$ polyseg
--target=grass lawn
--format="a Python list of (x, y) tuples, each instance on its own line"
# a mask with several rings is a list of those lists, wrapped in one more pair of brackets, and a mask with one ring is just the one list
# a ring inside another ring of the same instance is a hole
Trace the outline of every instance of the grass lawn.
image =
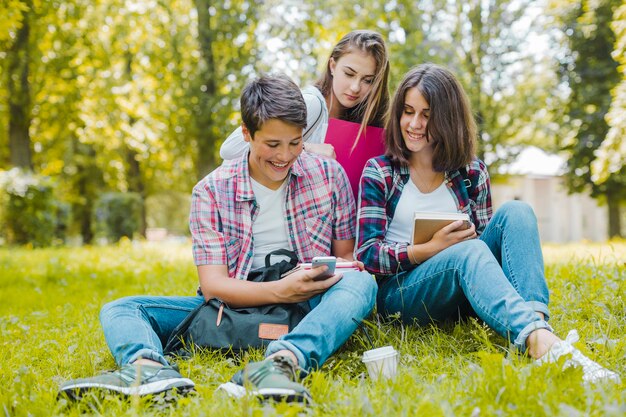
[[(83, 415), (270, 416), (274, 415), (385, 416), (626, 416), (626, 392), (624, 384), (584, 386), (579, 369), (560, 371), (558, 365), (536, 366), (528, 359), (510, 351), (507, 342), (478, 321), (469, 321), (438, 327), (417, 328), (373, 321), (370, 333), (378, 346), (391, 344), (401, 353), (400, 370), (395, 381), (370, 381), (359, 358), (368, 346), (360, 330), (318, 371), (308, 376), (305, 382), (317, 403), (309, 408), (289, 404), (264, 405), (253, 399), (237, 401), (215, 393), (216, 386), (227, 380), (247, 361), (261, 359), (262, 352), (250, 352), (241, 358), (227, 358), (215, 353), (203, 353), (179, 362), (181, 373), (197, 382), (197, 394), (172, 402), (162, 396), (150, 399), (123, 399), (117, 396), (95, 397), (77, 404), (55, 399), (58, 386), (67, 379), (90, 376), (116, 367), (104, 340), (98, 319), (99, 309), (104, 303), (126, 295), (192, 295), (198, 283), (189, 245), (157, 246), (125, 242), (117, 246), (36, 250), (0, 248), (0, 369), (2, 416)], [(626, 377), (626, 242), (605, 245), (587, 244), (544, 247), (547, 279), (551, 290), (551, 324), (563, 338), (569, 329), (578, 329), (582, 340), (575, 345), (595, 360)]]

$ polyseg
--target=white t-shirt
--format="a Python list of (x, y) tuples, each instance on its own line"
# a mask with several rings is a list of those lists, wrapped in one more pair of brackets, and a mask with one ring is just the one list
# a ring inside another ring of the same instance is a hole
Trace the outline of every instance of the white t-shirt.
[(457, 212), (456, 205), (445, 181), (437, 188), (433, 191), (429, 193), (422, 193), (413, 182), (410, 178), (403, 189), (392, 220), (385, 235), (385, 240), (389, 242), (400, 242), (405, 243), (410, 242), (413, 225), (413, 216), (415, 211), (422, 211)]
[(287, 180), (276, 190), (272, 190), (264, 186), (251, 178), (252, 187), (258, 207), (259, 211), (252, 226), (254, 253), (252, 264), (253, 269), (265, 266), (265, 256), (273, 250), (290, 248), (288, 239), (287, 226), (285, 219), (284, 206), (286, 198), (286, 188)]
[[(325, 138), (328, 125), (329, 115), (325, 100), (318, 88), (314, 86), (309, 86), (301, 90), (306, 104), (307, 112), (307, 125), (303, 132), (303, 140), (307, 143), (323, 143)], [(220, 148), (220, 155), (222, 159), (227, 160), (234, 159), (244, 154), (249, 147), (248, 143), (244, 141), (241, 126), (229, 135)]]

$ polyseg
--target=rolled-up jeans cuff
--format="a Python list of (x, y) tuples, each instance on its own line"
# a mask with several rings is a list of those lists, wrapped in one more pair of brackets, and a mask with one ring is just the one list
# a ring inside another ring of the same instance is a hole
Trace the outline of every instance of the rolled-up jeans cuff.
[(304, 355), (296, 346), (291, 343), (287, 341), (281, 340), (277, 340), (270, 343), (267, 348), (265, 354), (265, 358), (279, 351), (284, 350), (288, 350), (293, 353), (296, 357), (298, 362), (296, 365), (306, 372), (304, 373), (308, 372), (310, 364)]
[(149, 349), (141, 349), (131, 356), (128, 363), (132, 363), (139, 359), (146, 359), (161, 363), (165, 366), (168, 366), (169, 364), (162, 354), (161, 355)]
[(531, 323), (524, 327), (515, 340), (514, 343), (515, 346), (520, 352), (525, 353), (527, 348), (526, 341), (530, 334), (534, 331), (540, 329), (546, 329), (553, 333), (552, 327), (544, 320), (538, 320)]
[(527, 301), (526, 304), (535, 311), (538, 312), (543, 313), (545, 321), (548, 321), (550, 316), (548, 307), (545, 303), (537, 301)]

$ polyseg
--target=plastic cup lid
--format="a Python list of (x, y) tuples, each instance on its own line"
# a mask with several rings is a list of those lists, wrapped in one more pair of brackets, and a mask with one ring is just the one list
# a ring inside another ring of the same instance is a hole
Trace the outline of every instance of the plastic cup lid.
[(386, 346), (384, 347), (378, 348), (370, 350), (364, 352), (362, 360), (363, 362), (367, 362), (374, 361), (398, 355), (393, 346)]

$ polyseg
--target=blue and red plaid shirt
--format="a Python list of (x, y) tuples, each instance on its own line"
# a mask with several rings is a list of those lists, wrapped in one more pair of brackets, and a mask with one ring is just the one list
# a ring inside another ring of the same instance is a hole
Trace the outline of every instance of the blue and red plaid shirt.
[[(357, 225), (356, 258), (363, 263), (368, 271), (378, 276), (390, 275), (415, 268), (408, 258), (407, 247), (408, 243), (389, 242), (385, 240), (387, 229), (392, 220), (405, 184), (410, 180), (409, 166), (401, 166), (392, 163), (388, 157), (380, 156), (367, 161), (361, 178)], [(478, 235), (482, 233), (492, 215), (490, 181), (486, 165), (476, 157), (464, 170), (446, 172), (444, 180), (450, 191), (459, 211), (469, 214)]]
[[(225, 162), (199, 182), (193, 189), (190, 219), (190, 229), (193, 240), (193, 254), (196, 265), (228, 265), (229, 276), (245, 280), (251, 268), (254, 251), (254, 238), (252, 234), (252, 225), (259, 211), (252, 188), (249, 172), (248, 155), (248, 151), (244, 156)], [(284, 205), (290, 249), (296, 253), (301, 262), (308, 262), (315, 256), (326, 256), (330, 254), (332, 240), (346, 240), (355, 238), (355, 204), (345, 172), (336, 161), (303, 152), (293, 165), (288, 175)]]

